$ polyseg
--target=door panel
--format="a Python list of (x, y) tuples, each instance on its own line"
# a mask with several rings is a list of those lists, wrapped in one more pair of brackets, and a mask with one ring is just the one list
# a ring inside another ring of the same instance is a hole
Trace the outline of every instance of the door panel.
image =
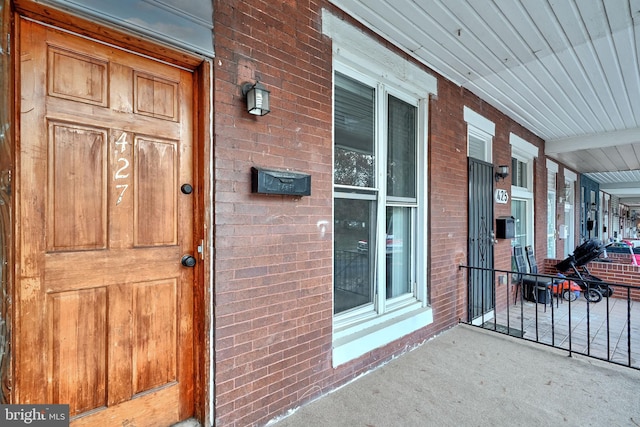
[(20, 151), (17, 210), (21, 227), (16, 282), (16, 305), (15, 398), (17, 403), (69, 403), (73, 425), (168, 425), (193, 415), (193, 269), (180, 266), (181, 255), (193, 252), (193, 196), (180, 193), (181, 183), (193, 184), (192, 75), (186, 71), (31, 22), (21, 21), (21, 80)]
[(159, 282), (148, 282), (137, 284), (133, 287), (133, 346), (133, 393), (137, 394), (171, 382), (176, 381), (176, 326), (174, 322), (166, 322), (165, 319), (175, 319), (177, 310), (176, 299), (176, 286), (175, 281), (163, 281)]
[(177, 163), (176, 142), (156, 140), (141, 137), (136, 139), (135, 168), (135, 176), (134, 180), (136, 190), (134, 211), (135, 221), (135, 227), (134, 246), (154, 246), (175, 245), (177, 236), (176, 230), (177, 222), (176, 190), (180, 187), (177, 182)]
[(106, 405), (107, 342), (106, 337), (107, 315), (106, 311), (107, 297), (107, 288), (102, 287), (75, 291), (48, 294), (49, 332), (49, 346), (51, 359), (49, 376), (52, 380), (49, 402), (69, 403), (78, 413)]
[(47, 168), (49, 172), (48, 181), (48, 201), (47, 248), (48, 252), (91, 249), (105, 249), (107, 245), (106, 221), (107, 217), (107, 149), (108, 139), (106, 130), (51, 121), (48, 124), (48, 157)]

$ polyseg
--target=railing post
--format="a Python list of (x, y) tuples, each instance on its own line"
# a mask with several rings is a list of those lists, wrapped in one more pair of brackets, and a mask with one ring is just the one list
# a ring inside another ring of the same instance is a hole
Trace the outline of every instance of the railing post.
[(607, 360), (610, 361), (612, 357), (612, 355), (610, 349), (610, 312), (609, 299), (608, 292), (605, 297), (606, 301), (606, 322), (607, 344)]
[[(586, 311), (587, 325), (587, 355), (589, 356), (591, 355), (590, 348), (591, 335), (590, 334), (590, 308), (591, 300), (590, 302), (588, 298), (587, 301)], [(587, 284), (587, 293), (591, 285)]]
[(506, 294), (506, 303), (507, 325), (507, 330), (510, 331), (510, 292), (509, 292), (513, 278), (508, 272), (506, 275), (506, 287), (507, 285)]
[[(569, 348), (568, 353), (569, 351), (569, 357), (572, 357), (572, 309), (571, 311), (572, 305), (572, 301), (570, 296), (568, 303), (569, 301), (568, 310), (568, 330)], [(569, 279), (569, 289), (571, 289), (571, 282)]]
[(627, 345), (628, 361), (628, 366), (631, 367), (631, 359), (632, 361), (631, 354), (631, 329), (632, 331), (631, 324), (631, 289), (629, 286), (627, 289), (627, 337), (628, 341)]

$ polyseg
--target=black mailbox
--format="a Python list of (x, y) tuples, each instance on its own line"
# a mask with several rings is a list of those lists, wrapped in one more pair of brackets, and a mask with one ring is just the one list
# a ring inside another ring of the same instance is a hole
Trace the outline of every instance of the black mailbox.
[(496, 219), (496, 238), (501, 239), (511, 239), (515, 238), (515, 219), (512, 215), (507, 217), (500, 217)]
[(263, 194), (274, 194), (298, 196), (309, 196), (311, 193), (311, 175), (297, 172), (268, 169), (252, 167), (252, 192)]

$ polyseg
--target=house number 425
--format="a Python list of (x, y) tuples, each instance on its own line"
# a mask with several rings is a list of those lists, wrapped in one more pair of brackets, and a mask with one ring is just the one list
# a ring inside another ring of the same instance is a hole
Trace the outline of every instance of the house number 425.
[(509, 201), (509, 196), (507, 191), (503, 189), (496, 189), (495, 194), (495, 199), (496, 203), (501, 204), (505, 204)]

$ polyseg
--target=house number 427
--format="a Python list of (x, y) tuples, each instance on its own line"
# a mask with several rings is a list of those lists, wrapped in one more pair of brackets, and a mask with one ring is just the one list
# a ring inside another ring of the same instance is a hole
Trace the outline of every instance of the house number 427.
[(130, 164), (128, 159), (126, 158), (127, 144), (127, 132), (123, 132), (115, 142), (115, 147), (114, 152), (116, 159), (116, 165), (117, 169), (114, 174), (114, 180), (116, 183), (115, 188), (118, 193), (118, 197), (116, 201), (116, 205), (119, 205), (122, 201), (125, 193), (128, 187), (127, 183), (122, 181), (129, 177), (129, 168)]

